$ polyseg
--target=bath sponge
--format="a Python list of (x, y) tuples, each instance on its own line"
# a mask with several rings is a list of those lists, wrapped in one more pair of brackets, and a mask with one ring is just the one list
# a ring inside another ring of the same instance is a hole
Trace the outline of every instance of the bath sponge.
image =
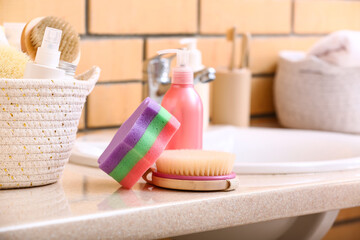
[(160, 155), (171, 138), (174, 132), (175, 133), (178, 128), (179, 124), (175, 117), (171, 117), (169, 121), (165, 126), (145, 156), (137, 162), (128, 174), (122, 180), (121, 184), (125, 186), (130, 186), (134, 185), (149, 168), (149, 167), (153, 165)]
[(15, 79), (22, 78), (24, 73), (26, 64), (29, 60), (29, 57), (14, 47), (8, 45), (2, 44), (0, 44), (0, 78), (10, 78)]
[(124, 124), (119, 129), (110, 143), (98, 160), (99, 167), (126, 188), (131, 188), (149, 167), (153, 164), (163, 151), (174, 134), (180, 126), (180, 123), (166, 110), (150, 98), (146, 98)]

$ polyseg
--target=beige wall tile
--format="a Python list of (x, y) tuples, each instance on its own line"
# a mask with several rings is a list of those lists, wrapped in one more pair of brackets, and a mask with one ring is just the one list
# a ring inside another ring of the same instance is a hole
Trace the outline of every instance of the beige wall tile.
[(103, 0), (90, 0), (89, 5), (89, 30), (91, 33), (124, 34), (132, 34), (181, 33), (195, 33), (197, 30), (197, 0), (154, 0), (150, 1), (146, 0), (107, 0), (105, 5)]
[(0, 0), (0, 26), (5, 22), (27, 22), (34, 18), (42, 16), (52, 16), (50, 15), (61, 17), (68, 21), (76, 28), (79, 33), (85, 33), (85, 0)]
[(143, 39), (98, 39), (92, 40), (83, 40), (81, 43), (81, 58), (77, 72), (80, 73), (90, 68), (91, 66), (96, 65), (100, 67), (101, 69), (100, 81), (135, 80), (140, 80), (142, 77), (142, 61)]
[(306, 51), (320, 38), (316, 37), (259, 37), (252, 40), (250, 51), (250, 68), (254, 74), (265, 73), (271, 73), (275, 72), (276, 64), (278, 60), (278, 53), (282, 50), (287, 50)]
[(347, 223), (349, 224), (340, 225), (332, 227), (328, 233), (327, 233), (323, 239), (324, 240), (338, 240), (342, 239), (347, 240), (356, 240), (360, 239), (360, 221), (356, 221), (358, 222)]
[[(200, 52), (202, 52), (203, 62), (204, 66), (213, 67), (217, 68), (218, 67), (229, 66), (232, 52), (232, 43), (226, 40), (225, 36), (224, 38), (200, 38), (198, 42)], [(235, 59), (236, 67), (238, 67), (240, 63), (241, 41), (239, 37), (236, 42), (236, 46)]]
[(294, 20), (294, 31), (297, 33), (327, 33), (338, 30), (343, 29), (360, 30), (360, 1), (350, 1), (336, 0), (332, 1), (326, 0), (318, 0), (306, 1), (298, 0), (295, 1)]
[(226, 30), (234, 26), (238, 27), (238, 31), (248, 31), (252, 33), (288, 33), (291, 29), (291, 0), (226, 0), (222, 1), (216, 0), (201, 0), (200, 32), (207, 34), (224, 34)]
[(142, 99), (142, 83), (126, 83), (124, 84), (107, 84), (97, 85), (93, 91), (90, 95), (88, 99), (88, 109), (87, 113), (88, 121), (88, 127), (116, 126), (124, 122), (133, 112), (140, 103)]
[(167, 38), (147, 38), (146, 41), (146, 55), (145, 53), (146, 58), (149, 58), (155, 56), (159, 50), (171, 48), (178, 48), (182, 46), (179, 42), (181, 38), (177, 37), (169, 37)]
[(273, 78), (269, 77), (253, 77), (252, 81), (251, 92), (251, 115), (255, 115), (273, 113), (275, 112), (274, 106), (273, 93)]

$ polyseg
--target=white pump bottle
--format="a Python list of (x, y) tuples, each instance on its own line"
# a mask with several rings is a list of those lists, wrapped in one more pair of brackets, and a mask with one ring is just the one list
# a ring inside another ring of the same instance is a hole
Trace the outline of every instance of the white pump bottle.
[[(195, 73), (202, 70), (206, 67), (202, 64), (202, 55), (201, 51), (197, 48), (197, 39), (195, 38), (184, 38), (180, 40), (180, 44), (185, 45), (189, 53), (189, 65)], [(207, 129), (209, 125), (210, 113), (210, 87), (209, 83), (194, 82), (194, 87), (196, 91), (199, 95), (201, 99), (203, 106), (203, 129), (205, 130)]]
[(188, 50), (189, 54), (189, 65), (193, 70), (195, 72), (199, 71), (205, 68), (205, 67), (202, 63), (202, 56), (201, 52), (197, 49), (197, 39), (195, 38), (184, 38), (180, 40), (180, 44), (182, 45), (186, 45), (186, 49)]
[(65, 77), (65, 71), (58, 68), (61, 51), (58, 51), (61, 39), (62, 31), (54, 28), (46, 27), (44, 35), (42, 42), (42, 46), (38, 47), (34, 63), (32, 62), (27, 63), (24, 74), (24, 78), (43, 79), (61, 79)]

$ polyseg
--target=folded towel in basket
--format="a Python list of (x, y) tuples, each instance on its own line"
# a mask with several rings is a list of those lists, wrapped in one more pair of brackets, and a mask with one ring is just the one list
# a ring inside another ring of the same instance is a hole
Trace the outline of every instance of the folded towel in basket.
[(308, 53), (308, 55), (317, 57), (331, 64), (336, 65), (342, 67), (360, 67), (360, 31), (341, 30), (333, 33), (325, 37), (320, 40), (312, 47)]

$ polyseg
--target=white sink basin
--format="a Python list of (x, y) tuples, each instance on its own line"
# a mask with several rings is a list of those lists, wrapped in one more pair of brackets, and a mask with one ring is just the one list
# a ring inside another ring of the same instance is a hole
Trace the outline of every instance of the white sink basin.
[[(260, 128), (240, 128), (228, 126), (211, 127), (204, 134), (204, 149), (225, 151), (235, 153), (237, 158), (234, 167), (234, 171), (239, 174), (273, 174), (312, 173), (347, 170), (349, 169), (360, 168), (360, 136), (344, 134), (312, 131), (280, 129)], [(109, 130), (98, 132), (78, 138), (75, 144), (70, 161), (75, 163), (98, 167), (97, 160), (115, 134), (115, 130)]]
[(220, 127), (213, 127), (204, 135), (204, 148), (209, 149), (233, 152), (237, 155), (234, 171), (241, 174), (268, 174), (301, 173), (310, 173), (336, 171), (351, 169), (360, 167), (360, 136), (316, 131), (261, 128), (239, 128), (227, 126)]

